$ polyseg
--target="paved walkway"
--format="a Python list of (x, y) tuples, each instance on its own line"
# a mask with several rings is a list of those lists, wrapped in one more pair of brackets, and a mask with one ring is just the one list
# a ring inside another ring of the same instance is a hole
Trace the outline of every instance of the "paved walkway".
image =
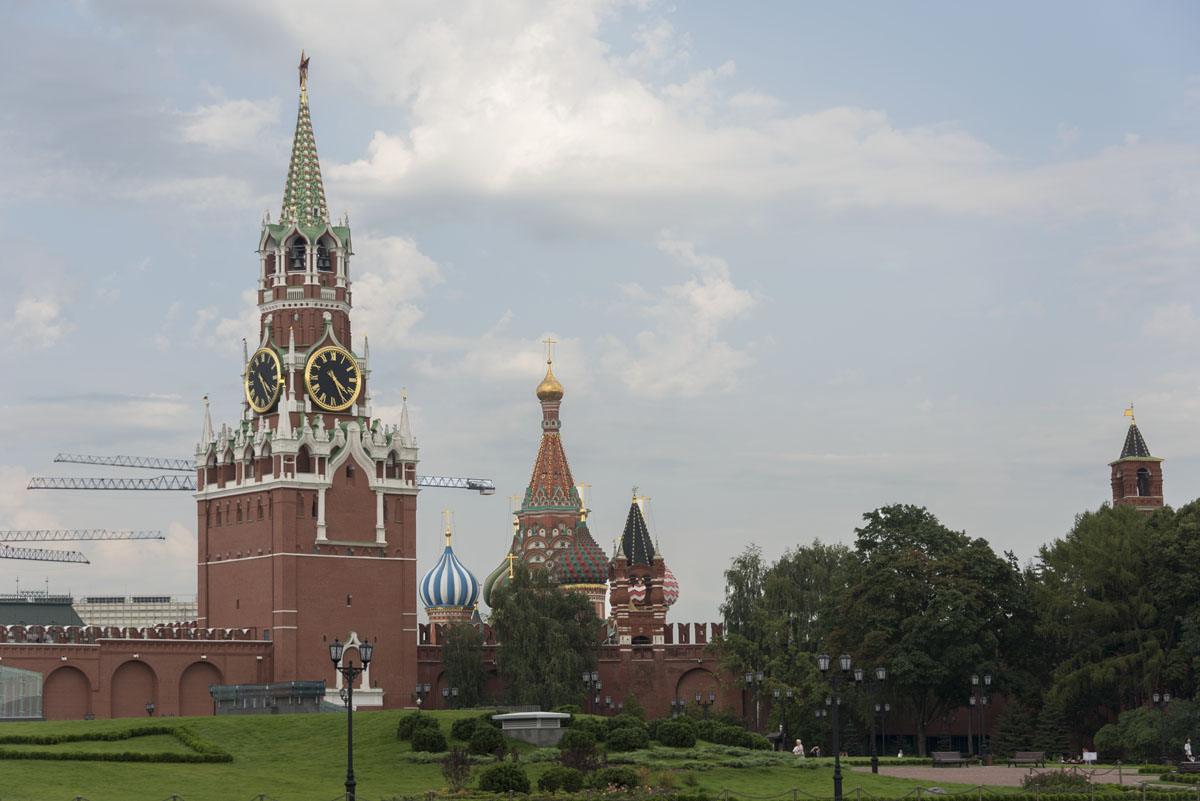
[[(878, 769), (880, 775), (924, 781), (932, 785), (940, 783), (952, 783), (976, 785), (1020, 786), (1022, 777), (1029, 773), (1029, 768), (1000, 766), (944, 767), (920, 766), (882, 766)], [(1099, 769), (1092, 779), (1097, 783), (1119, 783), (1120, 779), (1117, 770)], [(1123, 783), (1133, 785), (1142, 780), (1155, 779), (1155, 776), (1139, 776), (1134, 769), (1123, 770)], [(870, 767), (855, 766), (851, 769), (855, 772), (870, 772)], [(1052, 769), (1053, 765), (1048, 763), (1047, 768)]]

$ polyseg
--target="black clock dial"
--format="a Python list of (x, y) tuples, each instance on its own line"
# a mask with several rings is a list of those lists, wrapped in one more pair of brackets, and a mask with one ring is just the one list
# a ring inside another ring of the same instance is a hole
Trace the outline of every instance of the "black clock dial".
[(356, 359), (345, 349), (335, 346), (326, 346), (315, 351), (308, 359), (305, 370), (305, 380), (309, 395), (318, 406), (328, 411), (341, 411), (350, 407), (357, 399), (361, 386), (361, 375)]
[(265, 413), (273, 407), (280, 396), (283, 380), (279, 356), (270, 348), (261, 348), (254, 353), (247, 366), (245, 378), (245, 392), (247, 400), (254, 411), (258, 413)]

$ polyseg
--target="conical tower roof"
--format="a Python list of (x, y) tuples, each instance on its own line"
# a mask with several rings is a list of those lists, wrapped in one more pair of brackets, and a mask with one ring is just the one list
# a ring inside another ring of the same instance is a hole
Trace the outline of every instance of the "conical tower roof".
[(631, 503), (620, 545), (620, 552), (628, 561), (632, 565), (651, 565), (656, 552), (643, 516), (637, 497)]
[(1120, 456), (1121, 460), (1132, 458), (1151, 458), (1151, 454), (1145, 441), (1136, 423), (1131, 421)]
[(303, 226), (315, 226), (329, 223), (328, 210), (310, 115), (307, 91), (308, 57), (302, 52), (300, 66), (300, 90), (298, 114), (288, 173), (282, 203), (281, 222), (296, 221)]

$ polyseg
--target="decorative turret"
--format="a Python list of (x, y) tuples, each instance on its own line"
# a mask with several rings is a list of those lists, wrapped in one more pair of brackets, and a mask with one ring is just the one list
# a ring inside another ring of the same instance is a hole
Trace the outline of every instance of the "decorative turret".
[(419, 585), (419, 594), (431, 622), (444, 623), (448, 622), (469, 621), (479, 596), (480, 588), (477, 579), (458, 559), (452, 548), (453, 525), (451, 510), (443, 510), (445, 544), (443, 552), (436, 564), (424, 575)]
[(1111, 483), (1114, 505), (1127, 505), (1149, 512), (1160, 508), (1164, 505), (1163, 490), (1162, 458), (1153, 457), (1137, 425), (1132, 402), (1123, 414), (1131, 419), (1119, 459), (1110, 463), (1111, 473)]
[(645, 521), (644, 506), (648, 499), (638, 494), (638, 488), (634, 487), (633, 495), (624, 530), (609, 565), (610, 605), (618, 642), (623, 646), (662, 646), (667, 608), (678, 599), (679, 587), (652, 539)]

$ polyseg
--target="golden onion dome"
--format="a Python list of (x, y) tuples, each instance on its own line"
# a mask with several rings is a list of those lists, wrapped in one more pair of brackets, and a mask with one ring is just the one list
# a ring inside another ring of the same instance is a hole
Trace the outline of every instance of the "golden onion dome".
[(551, 362), (547, 360), (547, 371), (545, 376), (541, 383), (537, 387), (536, 394), (539, 399), (544, 401), (549, 400), (561, 400), (564, 393), (563, 387), (554, 375), (552, 369)]

